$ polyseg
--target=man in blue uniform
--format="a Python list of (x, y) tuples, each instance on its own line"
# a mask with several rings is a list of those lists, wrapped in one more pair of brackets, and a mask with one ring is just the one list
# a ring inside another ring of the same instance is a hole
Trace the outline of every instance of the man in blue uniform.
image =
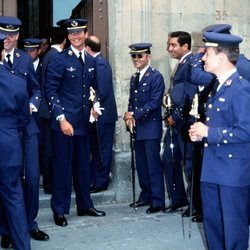
[[(169, 92), (172, 104), (170, 113), (166, 120), (166, 123), (169, 128), (167, 130), (166, 139), (163, 156), (163, 165), (166, 172), (167, 186), (170, 196), (171, 202), (170, 206), (166, 208), (165, 212), (173, 212), (188, 205), (188, 201), (184, 186), (182, 166), (184, 164), (187, 181), (189, 185), (189, 191), (191, 188), (194, 144), (188, 139), (188, 128), (191, 123), (191, 118), (189, 114), (193, 97), (197, 90), (196, 86), (190, 84), (191, 64), (193, 55), (191, 52), (191, 37), (189, 33), (182, 31), (176, 31), (169, 34), (167, 45), (167, 50), (171, 57), (179, 60), (176, 70), (173, 77)], [(183, 214), (185, 216), (189, 216), (190, 212), (188, 208)]]
[(39, 57), (41, 52), (41, 48), (40, 48), (42, 41), (41, 39), (35, 38), (27, 38), (23, 40), (23, 49), (27, 54), (31, 56), (34, 68), (39, 82), (40, 84), (41, 78), (42, 63)]
[[(199, 104), (201, 117), (200, 121), (204, 121), (204, 111), (205, 113), (204, 104), (207, 104), (208, 95), (213, 87), (213, 86), (216, 81), (216, 76), (212, 73), (208, 72), (204, 70), (204, 63), (202, 59), (206, 51), (206, 47), (202, 45), (198, 50), (197, 54), (194, 56), (193, 63), (191, 78), (192, 85), (193, 84), (199, 85), (199, 89), (200, 91), (199, 96), (200, 96), (199, 100)], [(250, 75), (249, 71), (250, 63), (248, 59), (242, 54), (240, 54), (237, 60), (236, 67), (239, 74), (244, 78), (249, 81), (250, 79)], [(214, 24), (204, 28), (201, 32), (211, 32), (229, 34), (232, 27), (230, 24)], [(192, 221), (202, 221), (202, 208), (201, 199), (194, 199), (196, 209), (198, 209), (198, 213), (196, 217), (192, 218)], [(199, 189), (200, 177), (195, 178), (194, 189)], [(200, 175), (201, 169), (201, 165), (194, 171)], [(196, 144), (201, 144), (200, 142)]]
[(62, 226), (67, 226), (67, 221), (64, 215), (69, 213), (71, 198), (72, 174), (74, 178), (74, 185), (76, 196), (76, 203), (78, 216), (88, 215), (93, 216), (104, 216), (105, 212), (96, 210), (90, 197), (90, 171), (89, 162), (90, 158), (89, 139), (89, 133), (88, 129), (91, 104), (89, 100), (90, 92), (90, 85), (95, 89), (96, 75), (94, 58), (84, 52), (84, 43), (87, 36), (86, 19), (72, 19), (65, 22), (68, 33), (68, 38), (71, 44), (69, 48), (60, 53), (55, 54), (49, 62), (47, 67), (46, 82), (45, 86), (47, 98), (52, 113), (51, 126), (54, 131), (54, 137), (53, 144), (55, 157), (53, 167), (52, 196), (51, 203), (55, 225)]
[[(138, 71), (132, 75), (130, 82), (130, 93), (128, 107), (128, 111), (125, 112), (124, 119), (127, 127), (132, 130), (135, 141), (134, 146), (135, 151), (136, 165), (141, 192), (138, 200), (135, 205), (138, 207), (143, 206), (150, 205), (146, 212), (147, 213), (153, 213), (162, 211), (165, 207), (164, 179), (160, 156), (160, 143), (162, 135), (162, 110), (161, 108), (163, 95), (165, 88), (163, 76), (160, 72), (149, 65), (151, 52), (150, 47), (153, 46), (149, 43), (138, 43), (129, 45), (133, 65)], [(134, 206), (133, 202), (130, 206)]]
[(113, 87), (112, 71), (111, 67), (107, 61), (100, 52), (101, 48), (101, 44), (99, 39), (95, 36), (91, 35), (85, 41), (85, 47), (87, 52), (96, 59), (96, 74), (97, 84), (96, 95), (96, 99), (104, 109), (102, 115), (98, 117), (98, 120), (90, 125), (91, 137), (91, 152), (92, 156), (90, 165), (91, 167), (91, 185), (91, 193), (96, 193), (107, 189), (109, 182), (109, 176), (112, 158), (112, 151), (115, 128), (115, 123), (117, 119), (117, 110)]
[(249, 226), (248, 228), (249, 210), (250, 160), (250, 116), (247, 114), (250, 106), (250, 84), (239, 75), (235, 66), (239, 53), (239, 44), (242, 40), (240, 37), (229, 34), (210, 32), (205, 32), (204, 37), (206, 41), (206, 52), (202, 59), (205, 63), (204, 67), (206, 71), (214, 74), (217, 78), (208, 100), (206, 114), (206, 123), (197, 122), (192, 125), (189, 131), (190, 137), (192, 141), (198, 141), (202, 140), (205, 142), (201, 177), (201, 188), (203, 211), (203, 218), (205, 231), (209, 249), (248, 249)]
[(38, 114), (39, 119), (40, 133), (40, 168), (42, 172), (43, 176), (43, 188), (45, 193), (52, 193), (52, 164), (53, 160), (52, 139), (52, 131), (50, 127), (50, 123), (51, 113), (50, 115), (48, 104), (46, 100), (45, 93), (45, 84), (47, 67), (49, 60), (53, 60), (53, 55), (63, 51), (66, 44), (66, 32), (64, 28), (58, 27), (52, 27), (50, 31), (50, 38), (51, 46), (50, 48), (43, 57), (42, 62), (41, 81), (41, 85), (42, 97), (40, 106)]
[[(17, 17), (2, 16), (0, 19), (0, 33), (4, 33), (7, 37), (4, 44), (4, 52), (5, 58), (3, 62), (7, 70), (16, 75), (17, 75), (25, 80), (30, 99), (30, 122), (21, 133), (21, 138), (23, 145), (24, 155), (23, 174), (24, 196), (27, 218), (31, 237), (37, 240), (48, 240), (49, 236), (38, 228), (38, 225), (35, 219), (38, 213), (39, 205), (39, 183), (40, 177), (39, 170), (38, 147), (38, 136), (39, 130), (34, 117), (34, 112), (37, 112), (39, 107), (41, 96), (41, 91), (30, 56), (23, 51), (16, 48), (19, 36), (19, 27), (21, 26), (21, 22)], [(5, 238), (5, 237), (2, 238), (2, 242)], [(5, 229), (6, 233), (7, 235), (7, 229)]]
[(1, 212), (0, 217), (1, 222), (5, 221), (7, 223), (13, 242), (7, 242), (9, 246), (2, 244), (2, 248), (13, 247), (16, 249), (30, 249), (30, 242), (23, 195), (20, 178), (20, 172), (22, 168), (23, 161), (22, 160), (22, 146), (19, 135), (19, 130), (23, 129), (28, 124), (30, 119), (29, 108), (29, 100), (24, 80), (10, 73), (4, 66), (2, 62), (2, 52), (4, 48), (3, 41), (4, 37), (1, 33), (0, 38), (0, 115), (1, 119), (0, 126), (0, 199)]

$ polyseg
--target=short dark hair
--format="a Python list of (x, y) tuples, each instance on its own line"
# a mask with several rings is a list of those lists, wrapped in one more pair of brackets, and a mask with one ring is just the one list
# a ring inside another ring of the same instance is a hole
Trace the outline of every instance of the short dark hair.
[(85, 46), (91, 47), (89, 48), (94, 52), (100, 52), (101, 48), (101, 44), (99, 40), (97, 41), (93, 41), (95, 40), (91, 39), (91, 36), (90, 36), (86, 38), (85, 42)]
[(180, 45), (181, 46), (185, 45), (183, 44), (188, 44), (188, 49), (191, 50), (191, 36), (188, 32), (182, 31), (173, 31), (175, 32), (170, 32), (168, 35), (168, 37), (172, 38), (176, 37), (178, 38), (178, 42)]
[(66, 30), (64, 28), (60, 27), (53, 27), (50, 32), (51, 43), (52, 45), (55, 44), (61, 44), (67, 36)]
[(229, 61), (234, 65), (236, 65), (240, 52), (239, 48), (224, 48), (220, 46), (219, 47), (215, 47), (215, 53), (217, 54), (221, 52), (225, 54), (226, 54), (226, 57), (227, 55)]

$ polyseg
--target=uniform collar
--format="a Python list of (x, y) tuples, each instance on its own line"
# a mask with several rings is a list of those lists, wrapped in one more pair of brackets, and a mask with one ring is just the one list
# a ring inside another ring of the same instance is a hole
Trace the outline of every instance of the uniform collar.
[(85, 60), (85, 52), (84, 54), (85, 50), (84, 49), (81, 51), (78, 50), (71, 45), (70, 47), (71, 49), (78, 58), (79, 56), (79, 52), (82, 52), (82, 58), (84, 62)]
[(98, 57), (96, 56), (100, 55), (100, 52), (97, 52), (97, 53), (92, 56), (94, 57)]
[(141, 74), (140, 75), (139, 81), (140, 81), (147, 70), (148, 70), (149, 66), (150, 65), (147, 66), (143, 69), (141, 71), (137, 71)]
[(235, 68), (233, 68), (233, 69), (226, 72), (217, 78), (218, 79), (220, 84), (219, 85), (217, 89), (217, 91), (218, 91), (227, 79), (238, 70)]
[(5, 51), (4, 50), (5, 56), (5, 60), (7, 61), (8, 60), (7, 55), (10, 54), (10, 59), (13, 64), (14, 58), (14, 48), (8, 53)]
[(181, 64), (187, 56), (191, 54), (192, 52), (191, 51), (187, 53), (183, 56), (182, 57), (179, 61), (179, 64)]
[(63, 51), (62, 50), (60, 46), (55, 44), (50, 46), (52, 47), (50, 48), (53, 48), (57, 50), (59, 52)]

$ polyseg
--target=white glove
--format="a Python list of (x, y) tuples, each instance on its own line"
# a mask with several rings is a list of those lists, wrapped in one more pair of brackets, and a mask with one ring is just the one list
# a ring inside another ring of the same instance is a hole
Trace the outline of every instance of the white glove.
[[(100, 115), (102, 115), (102, 110), (103, 110), (105, 109), (101, 107), (99, 102), (95, 102), (93, 106), (94, 111), (98, 113)], [(89, 122), (92, 123), (98, 120), (92, 115), (92, 112), (90, 115)]]
[(94, 111), (95, 111), (100, 115), (102, 115), (102, 111), (100, 111), (105, 109), (101, 107), (99, 102), (95, 102), (93, 106)]

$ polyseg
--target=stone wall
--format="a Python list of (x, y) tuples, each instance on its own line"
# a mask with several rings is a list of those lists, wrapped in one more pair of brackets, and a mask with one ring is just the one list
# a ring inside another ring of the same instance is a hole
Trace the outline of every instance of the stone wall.
[(17, 14), (17, 1), (15, 0), (3, 0), (1, 1), (0, 2), (0, 16), (6, 15), (11, 16), (16, 16)]
[(195, 52), (198, 46), (202, 45), (201, 32), (203, 27), (216, 23), (229, 23), (233, 26), (232, 33), (243, 37), (244, 41), (241, 45), (241, 51), (250, 57), (250, 0), (210, 0), (206, 1), (194, 0), (185, 1), (181, 0), (108, 0), (109, 16), (109, 56), (113, 71), (115, 92), (118, 108), (119, 118), (117, 125), (114, 150), (113, 175), (113, 186), (117, 195), (117, 201), (124, 201), (131, 198), (130, 165), (129, 140), (129, 135), (126, 131), (122, 117), (127, 108), (130, 76), (135, 72), (130, 59), (128, 45), (137, 42), (150, 42), (153, 44), (152, 51), (152, 66), (160, 70), (164, 76), (166, 88), (168, 88), (171, 71), (177, 61), (170, 59), (166, 50), (166, 43), (167, 35), (170, 31), (179, 30), (183, 30), (188, 32), (192, 35), (193, 41), (193, 51)]

